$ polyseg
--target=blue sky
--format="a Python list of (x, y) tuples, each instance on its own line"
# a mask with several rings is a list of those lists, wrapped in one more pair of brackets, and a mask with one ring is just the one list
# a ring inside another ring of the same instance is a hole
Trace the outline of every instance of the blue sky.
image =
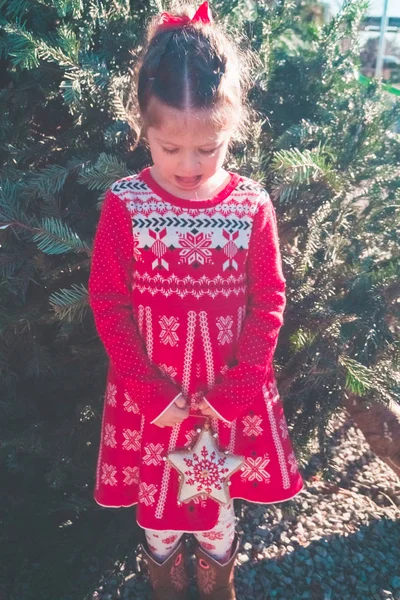
[[(370, 0), (370, 7), (367, 13), (372, 16), (381, 16), (383, 12), (383, 7), (384, 3), (383, 0)], [(389, 0), (388, 7), (388, 16), (400, 17), (400, 0)], [(340, 8), (342, 4), (342, 0), (329, 0), (333, 10), (336, 11)]]

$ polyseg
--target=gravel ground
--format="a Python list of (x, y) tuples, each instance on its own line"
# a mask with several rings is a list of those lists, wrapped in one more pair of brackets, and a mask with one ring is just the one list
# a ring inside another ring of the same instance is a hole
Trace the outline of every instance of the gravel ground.
[[(390, 468), (372, 453), (362, 434), (346, 414), (334, 417), (330, 426), (330, 445), (331, 461), (335, 468), (324, 481), (319, 475), (321, 466), (320, 456), (314, 455), (304, 473), (305, 490), (291, 501), (269, 506), (242, 504), (237, 511), (237, 529), (242, 539), (236, 564), (235, 579), (238, 600), (252, 598), (258, 600), (300, 600), (304, 599), (327, 600), (367, 600), (400, 599), (400, 481)], [(106, 577), (91, 598), (102, 600), (121, 598), (128, 600), (149, 600), (149, 585), (141, 554), (137, 551), (136, 564), (119, 566), (119, 572)], [(198, 599), (194, 585), (190, 595), (191, 600)]]

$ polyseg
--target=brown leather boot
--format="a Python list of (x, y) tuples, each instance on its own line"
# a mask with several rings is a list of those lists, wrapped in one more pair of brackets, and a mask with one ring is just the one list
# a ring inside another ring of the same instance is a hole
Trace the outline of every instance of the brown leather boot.
[(236, 535), (232, 545), (232, 551), (230, 559), (226, 563), (221, 563), (212, 557), (202, 549), (196, 540), (195, 554), (196, 558), (196, 576), (201, 600), (236, 600), (234, 584), (234, 566), (235, 560), (239, 547), (239, 537)]
[(182, 538), (175, 551), (161, 563), (157, 562), (150, 554), (148, 549), (147, 542), (142, 543), (143, 556), (147, 565), (153, 593), (151, 600), (187, 600), (187, 592), (189, 585), (189, 578), (186, 560), (186, 546)]

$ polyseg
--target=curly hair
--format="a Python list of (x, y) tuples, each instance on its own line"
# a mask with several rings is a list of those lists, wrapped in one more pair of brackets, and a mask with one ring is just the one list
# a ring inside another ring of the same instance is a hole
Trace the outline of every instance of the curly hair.
[[(247, 138), (254, 112), (247, 100), (247, 95), (251, 85), (252, 69), (257, 63), (256, 55), (247, 47), (242, 47), (238, 41), (234, 41), (217, 22), (210, 23), (196, 22), (166, 29), (158, 28), (160, 16), (157, 15), (151, 18), (147, 28), (144, 46), (133, 71), (132, 91), (127, 108), (128, 122), (136, 135), (135, 150), (142, 136), (146, 135), (148, 128), (160, 126), (160, 112), (157, 108), (157, 100), (167, 106), (180, 110), (205, 110), (213, 109), (209, 112), (212, 123), (217, 130), (232, 126), (231, 143), (235, 141), (242, 142)], [(173, 15), (193, 17), (195, 10), (192, 5), (177, 3)], [(242, 37), (242, 46), (246, 46), (246, 40)]]

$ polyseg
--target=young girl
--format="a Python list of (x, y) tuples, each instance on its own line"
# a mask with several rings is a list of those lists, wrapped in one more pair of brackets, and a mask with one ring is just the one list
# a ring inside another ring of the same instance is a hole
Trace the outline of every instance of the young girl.
[[(233, 566), (240, 542), (235, 532), (234, 497), (265, 504), (292, 499), (303, 487), (275, 380), (272, 362), (286, 301), (275, 210), (265, 189), (253, 180), (222, 168), (231, 142), (242, 135), (250, 112), (246, 102), (249, 63), (244, 54), (213, 21), (206, 1), (196, 10), (187, 8), (175, 15), (164, 13), (152, 20), (137, 73), (136, 90), (143, 135), (147, 140), (154, 163), (137, 174), (115, 182), (106, 194), (95, 238), (89, 285), (89, 296), (96, 327), (110, 359), (106, 391), (94, 499), (105, 507), (137, 507), (137, 522), (145, 531), (144, 551), (155, 599), (186, 599), (188, 583), (183, 532), (193, 532), (196, 539), (196, 573), (201, 599), (234, 599)], [(179, 499), (180, 473), (166, 460), (168, 452), (192, 448), (207, 419), (219, 449), (243, 457), (243, 464), (229, 479), (230, 500), (222, 503), (202, 493), (183, 503)]]

